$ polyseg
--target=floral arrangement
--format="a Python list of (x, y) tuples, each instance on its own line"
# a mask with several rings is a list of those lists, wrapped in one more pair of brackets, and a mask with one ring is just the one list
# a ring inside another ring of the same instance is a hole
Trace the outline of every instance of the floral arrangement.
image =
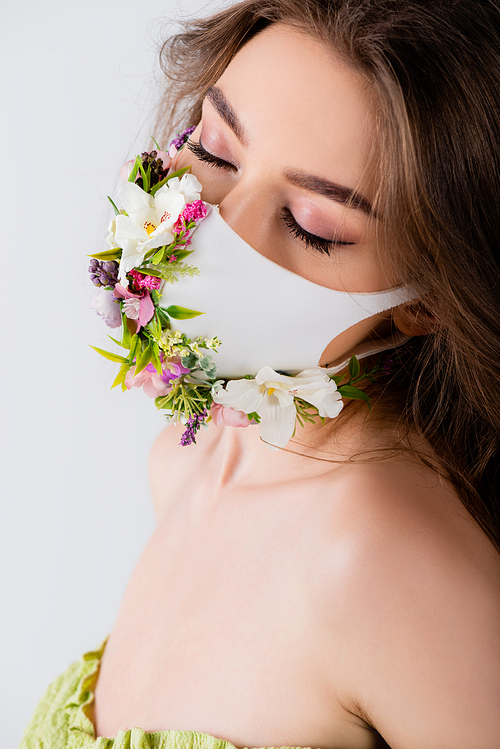
[(139, 386), (165, 414), (167, 421), (184, 424), (180, 445), (194, 444), (200, 427), (211, 421), (236, 427), (258, 424), (262, 440), (282, 448), (294, 434), (296, 425), (338, 416), (343, 406), (343, 398), (363, 399), (369, 403), (369, 397), (357, 386), (364, 380), (372, 381), (379, 366), (362, 372), (357, 357), (352, 357), (346, 375), (331, 374), (317, 366), (293, 376), (264, 367), (256, 375), (250, 374), (240, 380), (219, 380), (211, 352), (217, 352), (221, 342), (217, 337), (192, 339), (172, 327), (171, 321), (196, 317), (203, 312), (174, 305), (161, 306), (165, 286), (200, 273), (197, 267), (186, 262), (195, 251), (190, 247), (193, 233), (211, 208), (200, 199), (202, 185), (189, 171), (190, 167), (170, 172), (173, 159), (193, 131), (191, 126), (172, 141), (168, 153), (160, 149), (144, 152), (122, 167), (118, 196), (119, 207), (108, 197), (115, 214), (109, 226), (107, 241), (109, 249), (91, 255), (89, 270), (92, 282), (97, 288), (90, 304), (110, 328), (121, 328), (120, 338), (108, 337), (128, 353), (124, 355), (93, 347), (99, 354), (121, 366), (111, 388), (121, 386), (123, 391)]

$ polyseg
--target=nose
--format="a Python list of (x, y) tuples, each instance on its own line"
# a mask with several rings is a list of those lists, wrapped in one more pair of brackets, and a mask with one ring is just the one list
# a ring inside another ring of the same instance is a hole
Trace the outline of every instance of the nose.
[(272, 192), (261, 179), (259, 184), (253, 183), (248, 179), (242, 178), (232, 186), (224, 195), (219, 204), (220, 215), (238, 235), (254, 249), (275, 262), (279, 262), (277, 247), (279, 243), (273, 242), (273, 234), (275, 230), (273, 226), (275, 206), (273, 204)]

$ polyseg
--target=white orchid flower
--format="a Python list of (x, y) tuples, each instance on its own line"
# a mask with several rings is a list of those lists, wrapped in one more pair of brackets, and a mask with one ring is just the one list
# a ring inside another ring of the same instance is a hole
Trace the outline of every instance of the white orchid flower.
[(257, 412), (261, 419), (259, 426), (262, 439), (277, 447), (284, 447), (293, 435), (296, 418), (296, 408), (293, 397), (298, 397), (316, 407), (322, 417), (334, 418), (341, 412), (343, 403), (334, 381), (320, 368), (307, 369), (294, 377), (279, 374), (269, 367), (263, 367), (253, 379), (230, 380), (225, 389), (215, 394), (214, 402), (243, 412), (247, 414)]
[(118, 247), (122, 249), (119, 272), (119, 281), (125, 288), (127, 284), (126, 273), (142, 264), (148, 251), (171, 243), (174, 238), (173, 227), (188, 202), (199, 200), (202, 186), (193, 174), (184, 174), (181, 179), (177, 178), (170, 180), (152, 196), (134, 183), (124, 182), (119, 185), (118, 194), (121, 204), (128, 215), (120, 214), (115, 217), (109, 227), (108, 244), (112, 247)]

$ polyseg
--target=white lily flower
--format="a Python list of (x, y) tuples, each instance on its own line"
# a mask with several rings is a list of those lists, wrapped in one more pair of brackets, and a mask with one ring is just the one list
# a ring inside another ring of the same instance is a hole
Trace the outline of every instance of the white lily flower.
[(342, 411), (343, 403), (334, 381), (320, 368), (308, 369), (294, 377), (279, 374), (269, 367), (263, 367), (253, 379), (230, 380), (225, 389), (215, 394), (214, 402), (243, 412), (247, 414), (257, 412), (261, 419), (259, 426), (262, 439), (277, 447), (284, 447), (293, 435), (296, 418), (296, 408), (293, 397), (298, 397), (316, 407), (322, 417), (334, 418)]
[(118, 247), (122, 249), (119, 272), (119, 282), (125, 287), (127, 286), (126, 273), (142, 264), (148, 251), (171, 243), (174, 237), (173, 227), (187, 203), (200, 199), (201, 185), (194, 175), (186, 174), (181, 179), (177, 178), (170, 180), (152, 196), (147, 193), (134, 183), (124, 181), (119, 185), (118, 194), (121, 204), (128, 215), (117, 214), (109, 226), (108, 244), (112, 247)]

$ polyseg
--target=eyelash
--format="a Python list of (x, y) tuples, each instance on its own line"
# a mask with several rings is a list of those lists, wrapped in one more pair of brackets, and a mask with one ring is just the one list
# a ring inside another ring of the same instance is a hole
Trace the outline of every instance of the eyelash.
[[(339, 245), (350, 245), (354, 242), (330, 241), (312, 234), (304, 230), (296, 221), (291, 212), (288, 208), (284, 208), (281, 213), (281, 217), (284, 222), (293, 236), (303, 241), (307, 247), (311, 247), (317, 251), (325, 254), (330, 255), (333, 247)], [(226, 171), (234, 170), (236, 167), (228, 162), (213, 155), (204, 148), (200, 141), (198, 143), (188, 140), (186, 144), (187, 148), (201, 161), (207, 163), (213, 167), (228, 170)]]

